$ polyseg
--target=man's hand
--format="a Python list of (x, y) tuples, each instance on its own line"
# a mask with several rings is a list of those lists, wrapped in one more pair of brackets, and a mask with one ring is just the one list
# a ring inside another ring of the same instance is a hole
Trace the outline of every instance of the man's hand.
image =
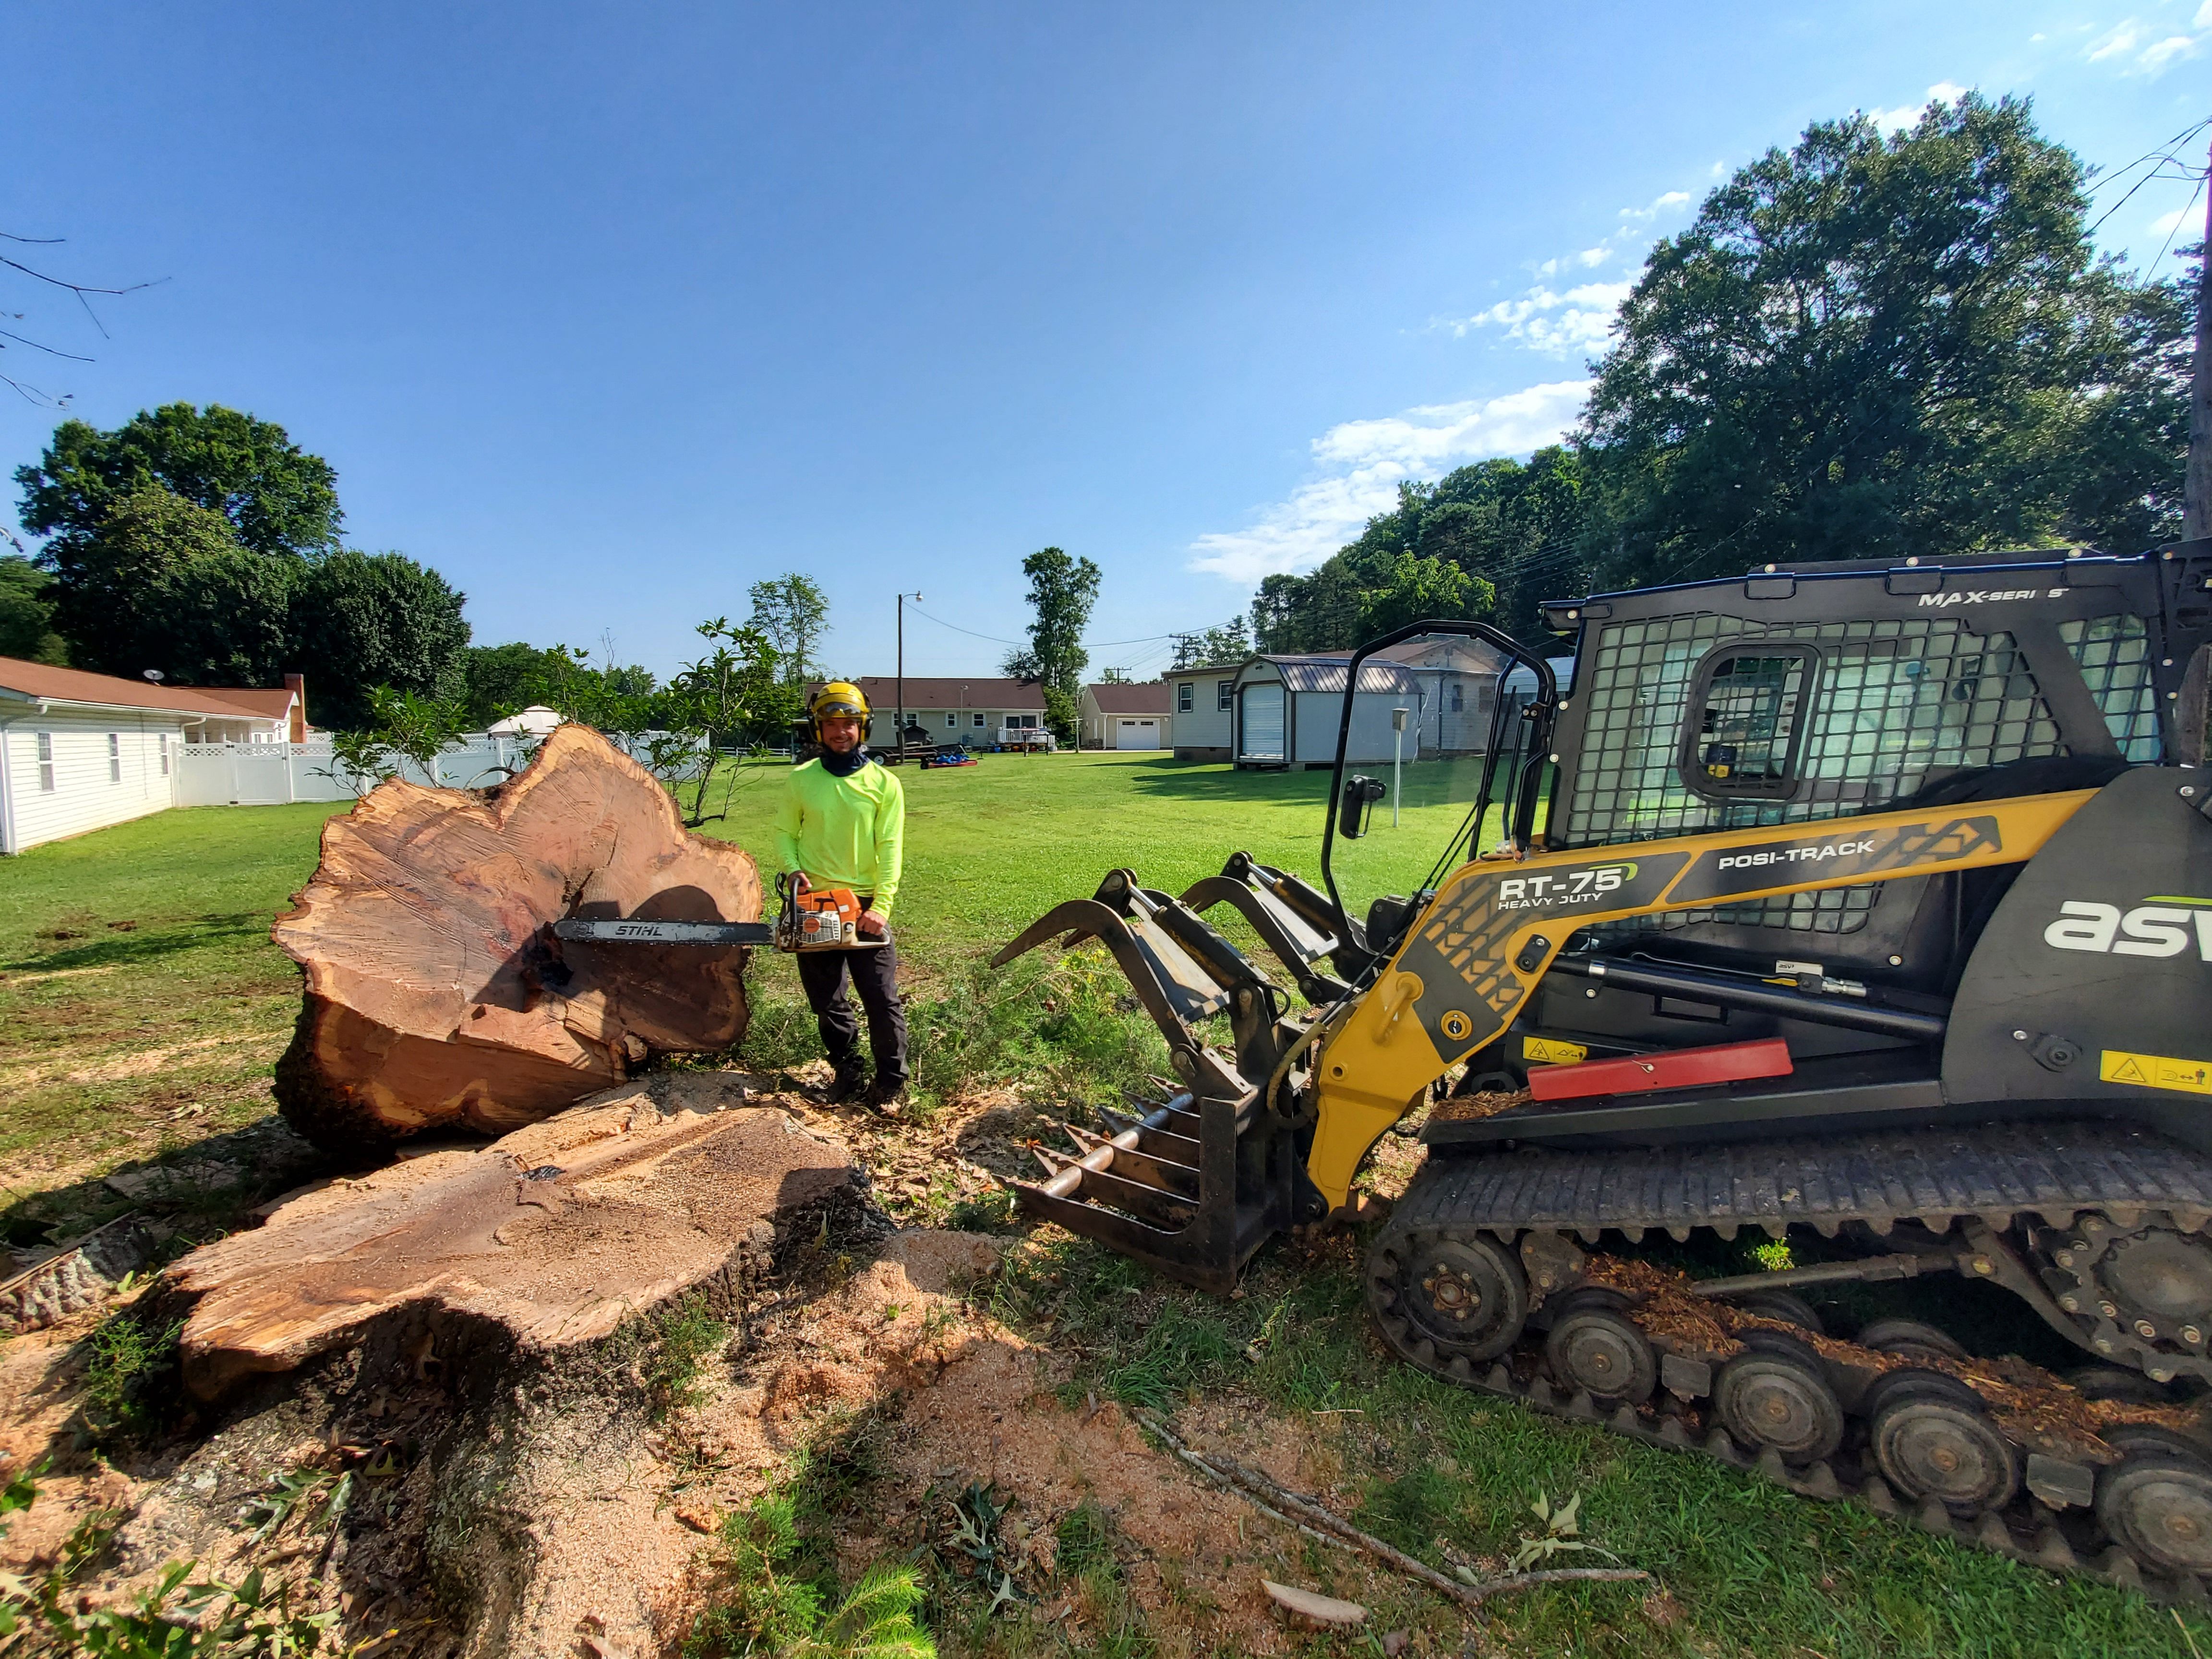
[(864, 912), (858, 923), (860, 933), (866, 938), (881, 938), (888, 933), (888, 918), (872, 908)]
[(788, 890), (795, 895), (806, 893), (811, 888), (811, 884), (803, 871), (793, 871), (788, 875)]

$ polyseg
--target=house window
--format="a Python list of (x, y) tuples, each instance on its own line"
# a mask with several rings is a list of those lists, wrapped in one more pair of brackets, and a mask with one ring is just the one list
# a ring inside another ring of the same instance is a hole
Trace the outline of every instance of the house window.
[(111, 782), (120, 783), (122, 777), (119, 740), (119, 734), (109, 733), (107, 737), (109, 776)]
[(1229, 712), (1233, 707), (1234, 680), (1221, 680), (1217, 682), (1217, 712)]
[(1188, 681), (1177, 684), (1177, 712), (1186, 714), (1194, 712), (1194, 684)]
[(170, 770), (170, 760), (167, 734), (157, 734), (157, 745), (161, 775), (168, 776)]
[(947, 711), (945, 717), (945, 724), (948, 729), (954, 728), (957, 726), (957, 715), (956, 712)]
[(975, 712), (972, 716), (972, 726), (976, 729), (981, 729), (986, 726), (987, 720), (986, 714), (981, 712)]
[(36, 734), (36, 750), (40, 789), (46, 793), (57, 789), (52, 733), (42, 732)]
[(1449, 707), (1451, 713), (1457, 714), (1463, 712), (1463, 686), (1455, 681), (1449, 688)]
[(1037, 716), (1032, 714), (1020, 715), (1015, 722), (1018, 726), (1024, 729), (1036, 729), (1037, 723)]

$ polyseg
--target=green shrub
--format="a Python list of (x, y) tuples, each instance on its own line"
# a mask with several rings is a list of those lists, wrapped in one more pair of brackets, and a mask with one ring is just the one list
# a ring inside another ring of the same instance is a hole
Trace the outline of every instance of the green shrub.
[(86, 1340), (88, 1349), (86, 1384), (82, 1407), (84, 1425), (95, 1443), (153, 1433), (164, 1423), (179, 1393), (177, 1387), (182, 1318), (165, 1325), (128, 1307), (110, 1313)]

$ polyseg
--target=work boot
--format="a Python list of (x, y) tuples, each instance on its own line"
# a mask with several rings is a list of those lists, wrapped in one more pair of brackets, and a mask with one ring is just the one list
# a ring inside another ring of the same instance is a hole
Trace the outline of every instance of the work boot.
[(866, 1074), (858, 1064), (836, 1066), (832, 1079), (825, 1093), (826, 1101), (831, 1104), (842, 1104), (861, 1096), (868, 1087)]
[(869, 1086), (865, 1097), (866, 1104), (878, 1115), (896, 1116), (907, 1101), (907, 1084), (902, 1080), (888, 1082), (878, 1080)]

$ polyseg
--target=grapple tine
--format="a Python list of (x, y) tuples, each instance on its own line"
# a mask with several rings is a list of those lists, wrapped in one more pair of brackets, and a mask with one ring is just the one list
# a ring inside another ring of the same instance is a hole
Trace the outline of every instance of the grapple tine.
[(1109, 908), (1095, 899), (1066, 901), (1050, 910), (991, 958), (990, 966), (1001, 967), (1057, 935), (1066, 933), (1073, 940), (1098, 934), (1102, 921), (1119, 927), (1121, 919)]
[[(1060, 1124), (1077, 1155), (1036, 1147), (1046, 1180), (1013, 1184), (1023, 1209), (1139, 1258), (1186, 1282), (1225, 1294), (1249, 1255), (1297, 1218), (1302, 1174), (1292, 1124), (1259, 1104), (1256, 1080), (1267, 1076), (1280, 1045), (1281, 989), (1194, 911), (1164, 893), (1140, 886), (1128, 869), (1110, 872), (1093, 898), (1060, 903), (991, 958), (999, 967), (1055, 938), (1068, 943), (1094, 937), (1109, 950), (1168, 1043), (1180, 1080), (1147, 1079), (1172, 1097), (1137, 1115), (1102, 1108), (1103, 1133), (1073, 1124)], [(1235, 1039), (1233, 1051), (1201, 1042), (1193, 1024), (1213, 1014), (1226, 1014)]]

